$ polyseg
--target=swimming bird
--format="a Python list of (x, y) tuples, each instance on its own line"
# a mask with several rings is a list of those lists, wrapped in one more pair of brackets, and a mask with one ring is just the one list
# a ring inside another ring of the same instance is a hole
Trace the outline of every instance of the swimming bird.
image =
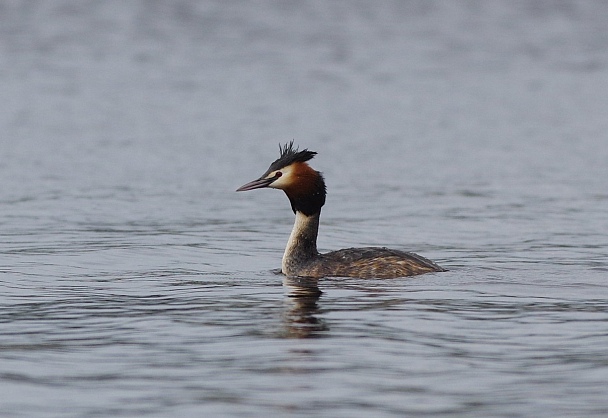
[(313, 278), (332, 277), (383, 278), (393, 278), (416, 275), (431, 272), (440, 272), (445, 270), (430, 260), (413, 253), (381, 247), (347, 248), (322, 254), (317, 251), (317, 240), (321, 208), (326, 202), (326, 186), (322, 173), (311, 168), (308, 162), (318, 153), (305, 149), (301, 151), (291, 142), (280, 147), (280, 157), (272, 163), (266, 172), (259, 178), (243, 185), (237, 191), (245, 191), (263, 188), (271, 188), (283, 190), (288, 198), (295, 216), (295, 222), (282, 259), (282, 273), (290, 277), (309, 277)]

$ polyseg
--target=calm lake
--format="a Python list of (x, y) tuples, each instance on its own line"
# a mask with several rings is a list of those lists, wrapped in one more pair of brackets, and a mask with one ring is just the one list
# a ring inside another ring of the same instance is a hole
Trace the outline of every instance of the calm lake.
[[(608, 417), (608, 3), (601, 1), (251, 1), (62, 1), (4, 1), (0, 6), (0, 408), (1, 417), (405, 417)], [(384, 246), (422, 254), (450, 271), (393, 280), (327, 278), (318, 282), (319, 295), (312, 284), (276, 275), (294, 218), (284, 193), (275, 190), (235, 193), (236, 188), (261, 175), (279, 155), (278, 144), (290, 141), (319, 153), (310, 164), (325, 175), (329, 196), (321, 218), (319, 250), (326, 251), (355, 246)]]

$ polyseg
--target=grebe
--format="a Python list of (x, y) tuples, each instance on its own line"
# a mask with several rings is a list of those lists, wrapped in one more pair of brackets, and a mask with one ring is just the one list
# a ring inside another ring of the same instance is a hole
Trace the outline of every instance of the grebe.
[(285, 250), (282, 261), (282, 273), (290, 277), (310, 277), (314, 278), (329, 277), (390, 278), (395, 278), (445, 270), (433, 262), (416, 254), (380, 247), (351, 248), (320, 254), (316, 245), (321, 209), (326, 199), (326, 187), (322, 174), (309, 166), (306, 162), (314, 157), (317, 153), (306, 149), (299, 151), (291, 142), (280, 147), (280, 156), (259, 179), (250, 182), (238, 188), (237, 192), (269, 187), (283, 190), (289, 199), (292, 209), (296, 216), (295, 223)]

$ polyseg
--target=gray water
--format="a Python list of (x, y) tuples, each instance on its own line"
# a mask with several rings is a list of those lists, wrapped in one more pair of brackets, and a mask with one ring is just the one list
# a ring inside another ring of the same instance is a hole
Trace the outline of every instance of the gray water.
[[(459, 417), (598, 417), (608, 415), (608, 3), (601, 1), (403, 1), (255, 1), (75, 1), (6, 1), (0, 4), (0, 393), (0, 417), (193, 417), (208, 416)], [(326, 175), (329, 194), (323, 213), (318, 247), (324, 251), (353, 246), (382, 245), (423, 254), (450, 271), (396, 280), (324, 279), (318, 285), (321, 295), (275, 274), (294, 219), (286, 197), (276, 190), (235, 193), (235, 188), (261, 175), (278, 155), (277, 143), (292, 140), (320, 154), (310, 163)]]

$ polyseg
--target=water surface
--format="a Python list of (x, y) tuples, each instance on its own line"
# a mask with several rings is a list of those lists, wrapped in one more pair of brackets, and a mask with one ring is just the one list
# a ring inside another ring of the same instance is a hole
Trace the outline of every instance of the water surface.
[[(570, 3), (494, 1), (418, 2), (93, 2), (16, 2), (0, 6), (1, 171), (0, 208), (0, 413), (3, 417), (174, 416), (477, 416), (606, 416), (608, 412), (608, 253), (607, 130), (608, 52), (607, 6), (598, 0)], [(277, 143), (291, 140), (320, 153), (311, 163), (325, 174), (330, 195), (321, 220), (319, 247), (324, 251), (353, 246), (381, 245), (421, 253), (451, 271), (394, 280), (324, 279), (316, 286), (275, 275), (293, 220), (286, 197), (273, 190), (234, 194), (235, 188), (260, 175), (278, 155)]]

